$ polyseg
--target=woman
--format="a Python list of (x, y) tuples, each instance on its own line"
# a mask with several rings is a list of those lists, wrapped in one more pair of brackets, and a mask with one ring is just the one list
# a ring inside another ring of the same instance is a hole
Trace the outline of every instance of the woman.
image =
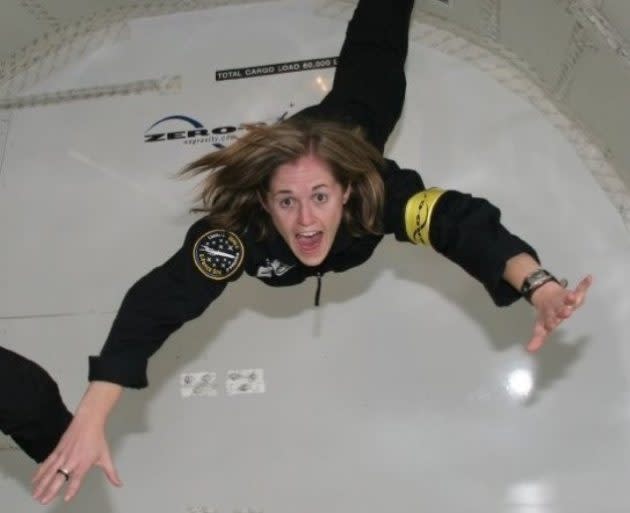
[(292, 118), (270, 127), (255, 127), (229, 147), (206, 156), (186, 167), (184, 174), (206, 173), (199, 209), (207, 214), (190, 228), (180, 249), (165, 263), (139, 280), (127, 293), (100, 355), (90, 359), (90, 384), (70, 426), (53, 453), (36, 473), (34, 496), (43, 503), (50, 502), (62, 486), (54, 478), (59, 469), (71, 474), (65, 500), (74, 497), (87, 470), (94, 464), (102, 466), (115, 483), (117, 479), (103, 430), (108, 416), (124, 387), (145, 388), (147, 360), (171, 334), (189, 320), (200, 315), (224, 290), (228, 282), (238, 279), (245, 272), (277, 287), (301, 283), (307, 276), (317, 276), (320, 287), (323, 274), (351, 269), (368, 259), (384, 235), (392, 233), (398, 240), (429, 245), (481, 281), (497, 305), (508, 305), (524, 295), (535, 307), (538, 317), (528, 349), (535, 351), (543, 344), (549, 332), (581, 305), (591, 280), (584, 278), (575, 290), (568, 290), (546, 271), (542, 270), (534, 248), (502, 227), (499, 210), (487, 201), (460, 192), (426, 188), (418, 174), (382, 157), (383, 147), (401, 112), (405, 93), (404, 65), (413, 0), (361, 0), (350, 21), (331, 92), (317, 105), (305, 109)]

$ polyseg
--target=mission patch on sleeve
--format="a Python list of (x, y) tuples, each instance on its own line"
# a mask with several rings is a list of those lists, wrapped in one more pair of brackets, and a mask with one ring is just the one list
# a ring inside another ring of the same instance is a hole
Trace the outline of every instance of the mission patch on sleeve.
[(219, 281), (227, 279), (240, 269), (244, 256), (244, 245), (238, 236), (232, 232), (219, 229), (209, 231), (200, 236), (195, 243), (193, 249), (193, 259), (196, 266), (203, 275), (210, 279)]

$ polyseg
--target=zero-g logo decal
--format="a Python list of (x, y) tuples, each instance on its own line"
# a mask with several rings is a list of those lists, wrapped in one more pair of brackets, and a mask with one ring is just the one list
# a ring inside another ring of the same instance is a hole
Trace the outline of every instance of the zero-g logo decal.
[[(154, 123), (145, 131), (144, 138), (145, 143), (163, 142), (172, 141), (181, 141), (185, 144), (193, 145), (203, 143), (211, 143), (214, 147), (219, 149), (223, 148), (237, 138), (239, 134), (237, 132), (243, 131), (249, 127), (260, 125), (266, 125), (268, 122), (262, 122), (240, 123), (236, 126), (232, 125), (219, 126), (211, 129), (206, 128), (202, 123), (191, 117), (183, 115), (173, 115), (165, 117)], [(273, 121), (274, 122), (283, 120), (289, 112), (287, 111)]]
[[(149, 127), (145, 132), (144, 137), (146, 143), (171, 141), (174, 140), (182, 140), (186, 144), (197, 144), (203, 142), (208, 142), (219, 148), (223, 148), (228, 143), (236, 137), (233, 133), (244, 128), (244, 123), (239, 126), (220, 126), (208, 130), (202, 123), (195, 119), (184, 115), (173, 115), (161, 119)], [(171, 130), (167, 130), (170, 126)]]

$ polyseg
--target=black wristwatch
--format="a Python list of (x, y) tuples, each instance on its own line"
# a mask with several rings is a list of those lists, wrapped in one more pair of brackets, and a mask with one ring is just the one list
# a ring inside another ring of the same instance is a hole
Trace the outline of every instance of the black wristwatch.
[(524, 280), (520, 290), (521, 295), (531, 304), (531, 297), (536, 290), (545, 284), (551, 281), (555, 282), (564, 287), (567, 285), (566, 280), (559, 280), (545, 269), (540, 268), (529, 274)]

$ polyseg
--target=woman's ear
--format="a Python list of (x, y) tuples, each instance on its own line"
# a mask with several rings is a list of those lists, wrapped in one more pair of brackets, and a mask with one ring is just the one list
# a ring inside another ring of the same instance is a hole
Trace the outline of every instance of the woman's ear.
[(342, 200), (344, 205), (346, 204), (349, 198), (352, 191), (352, 186), (350, 185), (348, 185), (345, 191), (344, 191)]
[(258, 190), (257, 193), (258, 199), (261, 205), (266, 212), (269, 213), (269, 209), (266, 202), (264, 197), (260, 190)]

